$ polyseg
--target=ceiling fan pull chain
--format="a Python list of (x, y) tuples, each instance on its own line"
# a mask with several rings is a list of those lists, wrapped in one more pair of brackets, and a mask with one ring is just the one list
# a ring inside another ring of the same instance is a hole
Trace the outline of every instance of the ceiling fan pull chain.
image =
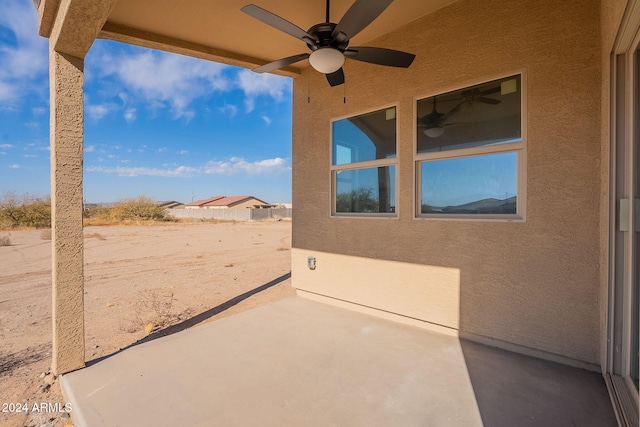
[(309, 84), (310, 79), (308, 78), (306, 79), (307, 87), (307, 103), (310, 104), (310, 82)]

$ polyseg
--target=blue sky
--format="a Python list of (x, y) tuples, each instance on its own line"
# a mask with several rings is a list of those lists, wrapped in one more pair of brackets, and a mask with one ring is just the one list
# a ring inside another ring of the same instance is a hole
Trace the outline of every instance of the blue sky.
[[(85, 59), (85, 122), (84, 193), (86, 202), (107, 202), (143, 195), (157, 199), (187, 202), (216, 195), (239, 195), (250, 194), (272, 203), (291, 201), (291, 78), (257, 73), (225, 65), (98, 39)], [(37, 35), (37, 14), (31, 0), (2, 0), (0, 19), (0, 157), (0, 196), (8, 191), (42, 196), (50, 194), (48, 40)]]

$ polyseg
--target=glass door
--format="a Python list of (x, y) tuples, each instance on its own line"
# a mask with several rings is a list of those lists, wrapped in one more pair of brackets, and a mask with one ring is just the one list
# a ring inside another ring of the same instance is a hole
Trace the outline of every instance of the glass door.
[(611, 222), (610, 263), (611, 269), (609, 303), (609, 347), (607, 380), (610, 384), (619, 415), (624, 421), (623, 425), (635, 426), (639, 424), (638, 408), (640, 359), (639, 354), (640, 330), (639, 324), (640, 286), (640, 272), (638, 268), (640, 257), (640, 174), (638, 170), (640, 162), (640, 53), (638, 46), (640, 40), (636, 37), (631, 48), (614, 56), (612, 79), (613, 85), (612, 155)]

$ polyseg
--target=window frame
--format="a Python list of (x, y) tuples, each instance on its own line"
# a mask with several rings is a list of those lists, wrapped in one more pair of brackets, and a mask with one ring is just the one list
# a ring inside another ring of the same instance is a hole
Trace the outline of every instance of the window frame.
[[(424, 95), (413, 97), (413, 143), (414, 209), (414, 219), (419, 220), (479, 221), (520, 222), (526, 222), (526, 186), (527, 142), (527, 115), (526, 102), (527, 96), (526, 71), (525, 69), (466, 82), (462, 85), (451, 87)], [(520, 76), (521, 141), (498, 144), (447, 150), (428, 153), (418, 153), (418, 101), (455, 91), (468, 89), (481, 84), (516, 76)], [(515, 214), (459, 214), (421, 213), (422, 199), (422, 162), (462, 158), (467, 158), (475, 156), (497, 154), (502, 153), (516, 153), (516, 188), (517, 194)]]
[[(399, 215), (399, 167), (398, 138), (400, 129), (398, 116), (399, 112), (399, 102), (397, 102), (373, 108), (338, 117), (332, 118), (329, 125), (330, 131), (329, 143), (330, 147), (329, 154), (330, 176), (330, 218), (358, 218), (381, 219), (398, 219)], [(390, 109), (395, 108), (395, 156), (387, 158), (348, 163), (333, 165), (334, 154), (333, 131), (333, 124), (338, 121), (355, 117), (366, 114)], [(388, 167), (391, 166), (395, 167), (394, 193), (395, 199), (395, 211), (386, 213), (337, 212), (336, 207), (337, 173), (341, 171), (360, 170), (383, 167)]]

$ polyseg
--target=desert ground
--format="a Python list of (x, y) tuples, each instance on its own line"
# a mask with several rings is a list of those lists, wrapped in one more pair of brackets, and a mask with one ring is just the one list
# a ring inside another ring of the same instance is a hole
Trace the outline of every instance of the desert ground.
[[(143, 340), (172, 333), (294, 295), (290, 280), (291, 223), (286, 221), (246, 223), (170, 223), (161, 225), (129, 226), (85, 226), (85, 349), (87, 361), (97, 360)], [(33, 405), (42, 403), (65, 404), (58, 382), (49, 372), (51, 360), (51, 242), (46, 230), (21, 230), (17, 231), (0, 231), (0, 236), (9, 236), (10, 246), (0, 246), (0, 406), (0, 426), (64, 426), (70, 421), (58, 412), (32, 412)], [(29, 413), (17, 412), (17, 404), (29, 408)]]

